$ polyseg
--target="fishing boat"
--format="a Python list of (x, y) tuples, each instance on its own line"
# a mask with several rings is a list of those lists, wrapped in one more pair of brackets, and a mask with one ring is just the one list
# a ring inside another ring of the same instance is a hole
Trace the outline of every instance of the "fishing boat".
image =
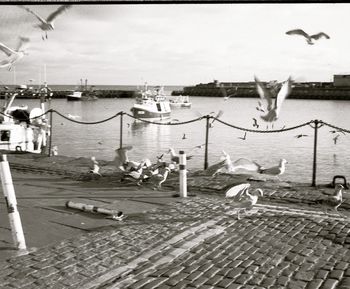
[(66, 97), (68, 101), (78, 101), (82, 100), (82, 91), (76, 90), (72, 91), (70, 91), (68, 95)]
[(171, 99), (170, 99), (169, 103), (171, 108), (191, 108), (192, 103), (190, 102), (189, 97), (190, 96), (183, 96), (181, 95), (175, 98)]
[(41, 98), (41, 107), (33, 108), (29, 113), (28, 106), (12, 106), (13, 102), (16, 96), (20, 95), (22, 91), (17, 91), (11, 92), (6, 92), (7, 96), (5, 104), (1, 109), (0, 122), (0, 150), (36, 153), (41, 153), (46, 146), (46, 141), (49, 127), (45, 115), (43, 115), (44, 111), (44, 104)]
[(131, 109), (134, 117), (143, 119), (152, 120), (161, 120), (170, 118), (171, 110), (169, 102), (164, 94), (163, 88), (158, 86), (153, 90), (147, 89), (147, 84), (144, 90), (136, 97), (136, 101)]

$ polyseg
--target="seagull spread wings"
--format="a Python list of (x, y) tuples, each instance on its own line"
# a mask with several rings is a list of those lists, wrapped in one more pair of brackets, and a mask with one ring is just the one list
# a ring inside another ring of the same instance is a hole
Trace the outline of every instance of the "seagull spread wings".
[(245, 183), (243, 184), (237, 185), (233, 187), (232, 187), (226, 191), (225, 196), (227, 198), (233, 198), (233, 201), (239, 201), (247, 191), (250, 187), (251, 186), (249, 183)]
[(40, 15), (28, 8), (23, 6), (24, 5), (19, 5), (20, 7), (24, 9), (28, 12), (35, 16), (38, 20), (44, 24), (50, 23), (51, 22), (59, 15), (71, 7), (73, 5), (62, 5), (56, 10), (48, 16), (46, 20), (40, 16)]
[(290, 77), (283, 83), (282, 87), (279, 92), (275, 101), (274, 107), (273, 108), (269, 110), (267, 114), (263, 116), (261, 116), (262, 119), (268, 122), (272, 122), (278, 119), (281, 108), (283, 102), (291, 92), (292, 89), (291, 84), (291, 79)]
[(306, 39), (307, 43), (311, 45), (315, 43), (312, 42), (312, 39), (317, 40), (324, 37), (324, 38), (329, 39), (331, 38), (325, 33), (323, 32), (316, 33), (318, 34), (310, 35), (306, 33), (306, 32), (301, 29), (295, 29), (286, 32), (287, 35), (298, 35), (302, 36)]

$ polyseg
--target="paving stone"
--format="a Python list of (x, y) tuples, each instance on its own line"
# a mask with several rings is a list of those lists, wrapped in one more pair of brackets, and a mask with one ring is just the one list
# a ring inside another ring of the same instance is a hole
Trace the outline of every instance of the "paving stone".
[(307, 272), (300, 270), (302, 271), (297, 272), (295, 275), (295, 279), (305, 281), (309, 281), (313, 280), (314, 276), (314, 272), (310, 271), (305, 271)]
[(341, 279), (344, 273), (344, 271), (342, 270), (333, 270), (333, 272), (332, 270), (328, 276), (329, 278), (339, 280)]
[(339, 281), (334, 279), (327, 279), (323, 284), (320, 289), (334, 289), (336, 288)]
[(325, 280), (327, 277), (329, 273), (329, 271), (327, 270), (320, 270), (316, 273), (315, 278), (317, 279), (321, 279)]
[(315, 279), (310, 282), (308, 284), (306, 288), (307, 289), (318, 289), (322, 286), (320, 285), (325, 281), (321, 279)]

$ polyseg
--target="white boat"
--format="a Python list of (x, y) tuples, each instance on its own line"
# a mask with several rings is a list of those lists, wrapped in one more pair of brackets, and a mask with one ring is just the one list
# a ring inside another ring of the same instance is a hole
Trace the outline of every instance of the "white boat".
[(147, 89), (147, 85), (144, 91), (141, 91), (141, 94), (136, 98), (136, 102), (131, 109), (134, 117), (150, 120), (161, 120), (170, 118), (171, 110), (169, 102), (164, 94), (163, 88), (157, 87), (152, 91)]
[(66, 96), (68, 101), (78, 101), (82, 100), (82, 91), (74, 90), (76, 91), (72, 91)]
[(192, 104), (189, 99), (189, 96), (183, 96), (181, 95), (173, 99), (170, 99), (170, 104), (171, 108), (190, 108)]
[(49, 126), (45, 116), (40, 116), (43, 114), (44, 103), (41, 104), (42, 108), (34, 108), (29, 112), (27, 106), (12, 106), (13, 101), (20, 92), (13, 92), (3, 108), (0, 120), (0, 150), (15, 151), (37, 153), (41, 153), (43, 148), (46, 146), (46, 142)]

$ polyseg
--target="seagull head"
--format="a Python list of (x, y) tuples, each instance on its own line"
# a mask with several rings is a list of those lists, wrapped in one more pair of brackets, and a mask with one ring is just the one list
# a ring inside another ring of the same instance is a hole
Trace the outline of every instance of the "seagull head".
[(281, 165), (284, 165), (288, 163), (289, 162), (285, 159), (281, 159), (280, 162)]
[(253, 192), (257, 192), (260, 196), (263, 196), (263, 190), (259, 188), (258, 188)]

